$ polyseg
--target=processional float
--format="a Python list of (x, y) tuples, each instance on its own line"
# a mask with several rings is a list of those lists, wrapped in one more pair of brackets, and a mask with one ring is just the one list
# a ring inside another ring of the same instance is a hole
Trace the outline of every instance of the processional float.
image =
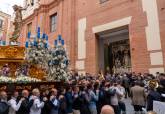
[[(6, 76), (7, 77), (11, 77), (13, 79), (18, 77), (16, 76), (20, 74), (18, 73), (24, 73), (22, 74), (27, 75), (30, 77), (39, 79), (42, 81), (39, 83), (32, 84), (35, 85), (39, 85), (43, 87), (46, 83), (50, 88), (55, 85), (59, 85), (56, 83), (52, 83), (54, 84), (50, 86), (51, 82), (57, 80), (66, 80), (66, 78), (69, 74), (68, 67), (69, 61), (67, 57), (67, 55), (64, 48), (64, 41), (60, 35), (57, 37), (59, 38), (54, 41), (54, 46), (53, 48), (49, 48), (48, 37), (48, 35), (43, 32), (42, 34), (39, 26), (37, 29), (36, 35), (31, 35), (31, 32), (28, 32), (28, 38), (26, 39), (25, 46), (20, 46), (18, 40), (20, 37), (21, 30), (22, 24), (22, 10), (25, 10), (21, 7), (16, 5), (13, 8), (15, 12), (15, 16), (14, 25), (15, 26), (14, 31), (11, 38), (10, 37), (9, 46), (8, 44), (7, 46), (5, 41), (1, 41), (0, 44), (0, 66), (1, 72), (0, 71), (1, 76), (2, 74)], [(13, 82), (11, 83), (15, 83), (17, 89), (31, 89), (31, 83), (28, 87), (24, 86), (20, 83), (18, 84), (17, 82)], [(30, 69), (23, 69), (23, 72), (19, 72), (19, 67), (24, 65), (28, 65)], [(5, 90), (7, 85), (9, 84), (5, 83), (2, 84), (0, 79), (1, 87), (0, 85), (0, 90)], [(25, 78), (21, 78), (25, 80), (27, 79)], [(51, 80), (47, 80), (48, 77)], [(52, 81), (50, 82), (46, 82), (48, 81)]]

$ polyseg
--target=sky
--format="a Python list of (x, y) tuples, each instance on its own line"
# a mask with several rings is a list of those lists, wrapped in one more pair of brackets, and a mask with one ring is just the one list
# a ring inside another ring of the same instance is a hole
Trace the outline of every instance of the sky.
[(13, 10), (12, 6), (16, 4), (19, 5), (21, 5), (22, 7), (23, 3), (24, 0), (0, 0), (0, 11), (2, 11), (8, 14), (12, 15), (14, 11)]

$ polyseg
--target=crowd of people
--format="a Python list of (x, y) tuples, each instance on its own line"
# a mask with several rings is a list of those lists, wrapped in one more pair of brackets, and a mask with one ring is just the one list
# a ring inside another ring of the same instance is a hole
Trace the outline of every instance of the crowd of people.
[[(20, 93), (18, 91), (14, 91), (11, 96), (8, 96), (7, 92), (3, 91), (0, 92), (0, 114), (127, 114), (126, 109), (127, 107), (125, 103), (125, 99), (129, 98), (132, 100), (132, 104), (134, 108), (135, 114), (141, 114), (145, 113), (144, 110), (149, 111), (148, 114), (157, 114), (153, 112), (153, 101), (158, 101), (165, 102), (164, 96), (165, 92), (165, 74), (158, 73), (154, 76), (150, 74), (143, 74), (128, 73), (116, 74), (112, 75), (108, 73), (105, 76), (101, 74), (97, 76), (92, 76), (89, 74), (84, 75), (86, 76), (81, 75), (81, 76), (75, 73), (68, 79), (66, 87), (46, 89), (41, 91), (37, 88), (33, 89), (32, 91), (24, 90)], [(159, 83), (159, 88), (158, 86)]]

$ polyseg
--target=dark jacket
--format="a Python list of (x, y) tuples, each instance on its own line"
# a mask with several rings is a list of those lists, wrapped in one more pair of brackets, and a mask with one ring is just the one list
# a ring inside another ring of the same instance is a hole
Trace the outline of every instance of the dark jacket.
[(80, 110), (81, 114), (91, 114), (88, 106), (89, 104), (89, 98), (86, 92), (84, 90), (80, 96), (81, 100), (81, 109)]
[[(58, 114), (59, 109), (60, 105), (60, 101), (56, 98), (53, 99), (49, 102), (51, 107), (50, 114)], [(54, 104), (54, 101), (57, 100), (57, 104)]]
[[(99, 98), (97, 102), (96, 102), (98, 114), (100, 114), (101, 110), (101, 109), (106, 103), (106, 101), (105, 92), (103, 88), (100, 88), (99, 94)], [(95, 93), (96, 93), (96, 92), (95, 91)]]
[(153, 109), (153, 101), (160, 101), (161, 97), (161, 96), (158, 92), (151, 90), (153, 91), (150, 91), (147, 97), (147, 111), (152, 111)]
[(9, 105), (5, 102), (0, 101), (0, 114), (8, 114), (9, 110)]
[(50, 114), (50, 112), (52, 108), (51, 104), (50, 106), (50, 101), (46, 101), (43, 103), (45, 103), (43, 108), (42, 109), (41, 114)]
[(33, 104), (33, 100), (28, 101), (30, 100), (27, 98), (25, 98), (24, 102), (23, 100), (19, 109), (16, 113), (17, 114), (29, 114), (30, 113), (30, 109)]
[(59, 114), (67, 114), (66, 109), (67, 107), (66, 102), (66, 98), (65, 97), (59, 100), (60, 107), (59, 105)]
[(76, 99), (76, 97), (73, 97), (73, 107), (71, 107), (75, 110), (80, 110), (81, 108), (81, 102), (82, 104), (81, 97), (79, 95)]
[(73, 112), (72, 109), (73, 101), (72, 92), (67, 92), (65, 95), (66, 99), (67, 109), (66, 108), (67, 113), (72, 113)]

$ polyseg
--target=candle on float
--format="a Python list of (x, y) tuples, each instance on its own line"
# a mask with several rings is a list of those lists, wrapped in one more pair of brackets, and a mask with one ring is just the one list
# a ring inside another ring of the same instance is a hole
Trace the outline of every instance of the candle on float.
[(61, 43), (64, 47), (64, 40), (61, 40)]
[(25, 46), (27, 49), (28, 47), (28, 41), (26, 41)]
[(58, 41), (56, 39), (54, 42), (54, 46), (57, 46), (58, 45)]
[(40, 32), (37, 33), (37, 38), (40, 39)]
[(40, 38), (40, 27), (38, 27), (37, 30), (37, 38)]
[(43, 32), (42, 39), (45, 39), (46, 34), (44, 33)]
[(37, 33), (40, 33), (40, 27), (37, 28)]
[(28, 32), (28, 39), (30, 39), (31, 33), (32, 32)]
[(33, 44), (33, 46), (36, 46), (36, 41), (34, 39)]
[(61, 35), (58, 35), (58, 40), (61, 41), (62, 39)]
[(46, 41), (48, 41), (48, 35), (44, 36), (46, 37)]

